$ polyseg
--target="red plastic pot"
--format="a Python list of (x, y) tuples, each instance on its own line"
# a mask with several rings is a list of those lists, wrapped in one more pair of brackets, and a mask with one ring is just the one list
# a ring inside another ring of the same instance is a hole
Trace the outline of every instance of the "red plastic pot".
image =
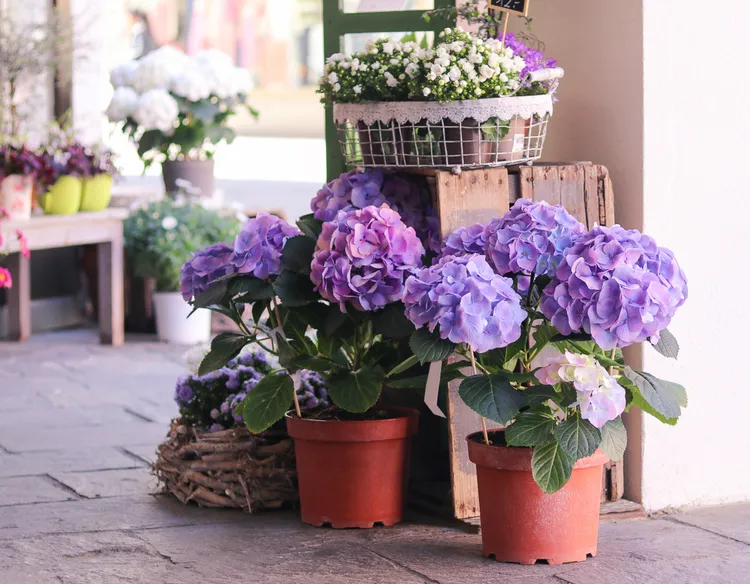
[(419, 411), (403, 408), (387, 408), (395, 417), (389, 419), (360, 421), (336, 421), (307, 419), (288, 414), (286, 419), (288, 431), (295, 444), (302, 521), (315, 526), (329, 524), (334, 528), (372, 528), (376, 522), (388, 526), (401, 522), (405, 503), (412, 436), (417, 432)]
[(553, 564), (585, 561), (588, 555), (595, 556), (597, 552), (602, 476), (603, 466), (609, 459), (600, 451), (576, 463), (570, 480), (562, 489), (553, 494), (544, 493), (534, 481), (531, 469), (532, 449), (489, 445), (485, 445), (479, 433), (467, 437), (470, 460), (476, 464), (479, 491), (483, 552), (485, 556), (493, 555), (497, 561), (530, 564), (543, 560)]

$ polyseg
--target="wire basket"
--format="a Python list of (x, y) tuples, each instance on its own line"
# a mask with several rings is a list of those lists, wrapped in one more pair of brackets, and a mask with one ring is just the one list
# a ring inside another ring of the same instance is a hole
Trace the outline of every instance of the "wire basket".
[[(334, 117), (342, 152), (348, 165), (360, 167), (406, 167), (471, 168), (530, 163), (541, 157), (547, 132), (547, 125), (553, 109), (553, 90), (544, 95), (498, 98), (444, 103), (428, 102), (384, 102), (334, 105)], [(556, 84), (563, 73), (560, 68), (533, 73), (529, 80), (551, 81)]]

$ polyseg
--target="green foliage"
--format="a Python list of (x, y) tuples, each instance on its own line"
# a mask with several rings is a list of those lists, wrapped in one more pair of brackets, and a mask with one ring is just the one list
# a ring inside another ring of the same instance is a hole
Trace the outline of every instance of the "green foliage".
[(678, 384), (670, 382), (665, 382), (648, 373), (634, 370), (627, 366), (624, 370), (624, 375), (631, 383), (630, 388), (633, 393), (633, 404), (656, 417), (662, 422), (674, 425), (681, 414), (681, 402), (686, 403), (687, 396), (683, 387)]
[(423, 364), (429, 362), (442, 361), (448, 358), (455, 351), (456, 345), (448, 340), (441, 339), (437, 332), (432, 333), (425, 327), (414, 332), (411, 336), (409, 343), (412, 351)]
[(608, 458), (613, 461), (618, 461), (622, 460), (627, 444), (627, 431), (620, 417), (614, 420), (608, 421), (601, 430), (602, 437), (602, 441), (600, 445), (601, 449)]
[(679, 354), (680, 349), (678, 341), (668, 329), (661, 330), (659, 341), (656, 344), (652, 345), (659, 353), (668, 358), (677, 359)]
[(329, 396), (336, 405), (350, 412), (363, 413), (376, 404), (381, 392), (385, 378), (385, 374), (382, 368), (365, 366), (355, 371), (342, 371), (334, 373), (329, 379)]
[(245, 423), (251, 432), (258, 433), (266, 430), (283, 417), (286, 412), (291, 408), (294, 398), (294, 385), (292, 379), (289, 375), (278, 374), (280, 375), (268, 375), (263, 379), (248, 393), (243, 406), (243, 415)]
[(533, 477), (538, 486), (545, 492), (551, 494), (562, 488), (571, 477), (573, 468), (574, 462), (568, 454), (557, 441), (554, 440), (546, 444), (535, 448), (532, 457), (532, 471)]
[(203, 375), (224, 367), (231, 360), (238, 356), (241, 351), (250, 340), (244, 335), (227, 332), (222, 332), (213, 339), (210, 351), (203, 360), (198, 371), (199, 375)]
[(533, 447), (548, 443), (553, 437), (556, 425), (556, 421), (548, 415), (540, 412), (524, 412), (519, 415), (513, 423), (506, 428), (505, 433), (505, 438), (508, 446), (525, 447)]
[(179, 287), (179, 279), (181, 267), (193, 254), (216, 242), (224, 242), (231, 243), (240, 228), (240, 223), (234, 215), (207, 209), (196, 202), (167, 199), (150, 204), (137, 210), (124, 222), (124, 233), (126, 252), (137, 276), (155, 278), (157, 291), (177, 291)]
[(476, 375), (465, 379), (460, 385), (459, 394), (463, 401), (473, 410), (482, 416), (501, 424), (506, 424), (515, 418), (521, 408), (525, 406), (527, 402), (524, 392), (516, 390), (508, 379), (502, 375), (495, 374), (491, 375)]
[(570, 457), (574, 462), (578, 460), (592, 455), (597, 449), (602, 439), (601, 432), (589, 422), (581, 418), (578, 413), (574, 413), (556, 427), (555, 432), (555, 437), (562, 448)]

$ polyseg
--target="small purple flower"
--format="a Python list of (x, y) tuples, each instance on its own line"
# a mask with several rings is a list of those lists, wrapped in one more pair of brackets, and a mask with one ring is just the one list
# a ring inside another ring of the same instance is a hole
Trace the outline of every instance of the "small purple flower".
[(371, 206), (361, 210), (341, 211), (334, 221), (324, 224), (311, 265), (311, 279), (320, 295), (331, 302), (340, 304), (341, 310), (345, 311), (348, 303), (358, 311), (374, 311), (400, 299), (405, 277), (414, 269), (420, 266), (424, 248), (412, 228), (402, 222), (399, 214), (385, 204), (379, 208)]
[[(543, 69), (553, 68), (557, 66), (557, 61), (551, 58), (545, 57), (544, 53), (530, 47), (518, 38), (512, 33), (508, 33), (505, 37), (505, 46), (512, 49), (515, 55), (524, 58), (526, 66), (521, 72), (520, 77), (523, 82), (529, 73)], [(531, 87), (529, 81), (524, 81), (523, 87)], [(548, 83), (544, 85), (548, 90), (551, 84)]]
[(302, 234), (298, 229), (278, 217), (264, 213), (259, 213), (256, 217), (248, 220), (235, 240), (234, 253), (231, 260), (239, 273), (252, 274), (256, 277), (263, 280), (267, 279), (272, 275), (278, 275), (281, 271), (281, 253), (286, 242), (289, 238)]
[(519, 199), (509, 211), (500, 219), (493, 220), (488, 226), (485, 234), (487, 258), (498, 274), (539, 275), (553, 276), (565, 252), (585, 231), (584, 226), (569, 214), (562, 206), (549, 204), (545, 202), (533, 202), (528, 199)]
[(216, 243), (197, 253), (182, 266), (180, 278), (180, 291), (185, 301), (189, 302), (207, 289), (211, 283), (217, 279), (235, 272), (235, 267), (230, 261), (233, 251), (229, 246), (223, 243)]
[(307, 370), (301, 371), (301, 380), (300, 387), (297, 391), (301, 409), (313, 409), (320, 406), (328, 406), (328, 395), (326, 383), (322, 376), (316, 372)]
[(223, 425), (218, 423), (217, 423), (210, 425), (209, 431), (210, 433), (214, 433), (222, 431), (225, 429)]
[(453, 255), (457, 256), (479, 254), (484, 255), (487, 242), (487, 226), (484, 224), (476, 224), (469, 227), (462, 227), (456, 230), (445, 238), (441, 251), (441, 256), (446, 256)]
[(512, 280), (495, 274), (483, 255), (447, 256), (431, 267), (418, 270), (407, 279), (403, 296), (407, 316), (418, 329), (426, 325), (431, 332), (438, 328), (441, 338), (457, 343), (466, 343), (475, 351), (480, 353), (507, 346), (521, 337), (521, 325), (528, 315), (520, 306), (521, 296), (512, 288)]
[(425, 247), (436, 253), (440, 252), (439, 225), (437, 214), (431, 204), (429, 191), (423, 181), (406, 175), (390, 174), (378, 169), (366, 169), (362, 172), (354, 171), (346, 173), (323, 187), (312, 201), (311, 206), (315, 218), (324, 222), (333, 221), (341, 210), (362, 209), (369, 206), (380, 207), (385, 204), (400, 214), (403, 222), (409, 227), (413, 227)]
[(578, 239), (574, 246), (566, 251), (553, 279), (545, 290), (541, 305), (542, 312), (563, 335), (582, 330), (590, 334), (600, 347), (607, 350), (648, 340), (658, 341), (660, 332), (668, 326), (677, 309), (686, 301), (688, 291), (686, 277), (669, 249), (658, 247), (653, 239), (635, 230), (626, 230), (618, 225), (612, 227), (596, 227)]

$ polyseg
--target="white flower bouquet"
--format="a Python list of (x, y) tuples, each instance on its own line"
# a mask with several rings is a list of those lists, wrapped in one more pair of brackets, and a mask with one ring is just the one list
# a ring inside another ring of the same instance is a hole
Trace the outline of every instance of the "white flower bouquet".
[[(395, 42), (386, 37), (369, 43), (363, 52), (351, 56), (336, 54), (329, 58), (319, 88), (324, 103), (332, 103), (344, 154), (351, 165), (366, 166), (478, 166), (530, 161), (540, 156), (558, 78), (563, 74), (561, 69), (532, 71), (526, 54), (515, 41), (513, 47), (496, 39), (480, 39), (457, 28), (441, 31), (438, 45), (431, 49), (413, 42)], [(535, 83), (533, 92), (528, 90), (535, 78), (544, 78), (548, 83)]]
[(234, 66), (229, 56), (217, 50), (206, 50), (192, 57), (165, 45), (137, 61), (122, 64), (111, 72), (111, 81), (115, 90), (107, 111), (110, 121), (122, 124), (124, 130), (138, 146), (138, 152), (146, 167), (156, 160), (204, 160), (212, 157), (216, 146), (222, 142), (231, 143), (237, 134), (228, 125), (229, 119), (244, 107), (254, 116), (258, 114), (247, 102), (252, 83), (249, 71)]

